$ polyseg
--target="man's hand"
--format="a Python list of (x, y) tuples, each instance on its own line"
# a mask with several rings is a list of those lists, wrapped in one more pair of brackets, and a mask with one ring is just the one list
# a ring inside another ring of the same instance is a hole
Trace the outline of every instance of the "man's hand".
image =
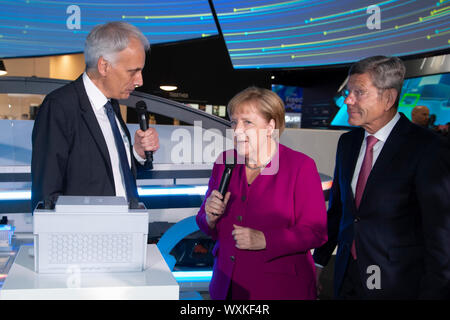
[(234, 229), (232, 232), (233, 237), (236, 242), (236, 246), (238, 249), (251, 250), (261, 250), (266, 248), (266, 241), (263, 232), (253, 229), (235, 225), (233, 225)]
[(320, 278), (323, 268), (316, 266), (316, 285), (317, 295), (318, 297), (323, 289), (323, 287), (320, 281)]
[(155, 128), (149, 128), (145, 131), (139, 130), (136, 131), (134, 139), (134, 148), (137, 153), (141, 158), (146, 159), (145, 151), (155, 151), (159, 149), (159, 137)]

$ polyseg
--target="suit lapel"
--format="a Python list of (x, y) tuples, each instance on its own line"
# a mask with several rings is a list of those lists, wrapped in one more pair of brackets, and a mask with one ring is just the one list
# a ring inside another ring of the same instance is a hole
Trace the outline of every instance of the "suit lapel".
[[(364, 130), (360, 129), (355, 129), (353, 137), (351, 142), (348, 146), (349, 150), (344, 153), (348, 157), (344, 159), (345, 174), (347, 186), (351, 189), (351, 184), (355, 169), (358, 157), (360, 150), (364, 137)], [(353, 197), (354, 199), (354, 194)]]
[(81, 115), (87, 126), (101, 154), (104, 159), (111, 182), (114, 187), (114, 180), (113, 178), (111, 162), (108, 149), (102, 132), (100, 126), (94, 113), (83, 83), (82, 76), (80, 76), (74, 83), (79, 99), (80, 103)]
[(370, 194), (370, 190), (375, 187), (375, 183), (376, 177), (381, 175), (384, 173), (389, 171), (389, 166), (393, 158), (398, 154), (402, 152), (402, 146), (406, 144), (408, 140), (408, 132), (410, 127), (410, 123), (408, 119), (401, 113), (401, 117), (392, 130), (387, 139), (369, 175), (364, 191), (361, 201), (360, 208), (364, 205), (366, 194)]

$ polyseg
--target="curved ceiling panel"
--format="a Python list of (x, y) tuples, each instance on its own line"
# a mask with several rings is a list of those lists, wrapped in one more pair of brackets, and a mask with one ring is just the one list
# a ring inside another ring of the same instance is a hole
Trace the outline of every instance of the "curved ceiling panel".
[(95, 25), (111, 21), (123, 21), (131, 23), (140, 29), (147, 37), (151, 44), (162, 43), (210, 36), (218, 33), (208, 1), (202, 0), (193, 1), (173, 0), (146, 1), (142, 0), (128, 1), (106, 0), (79, 0), (72, 2), (63, 1), (29, 0), (0, 0), (0, 58), (62, 54), (79, 52), (83, 51), (85, 37)]
[(449, 40), (450, 26), (450, 2), (446, 0), (386, 0), (382, 1), (364, 0), (303, 0), (283, 1), (277, 0), (261, 1), (213, 0), (214, 6), (234, 68), (285, 68), (350, 63), (367, 56), (384, 55), (405, 56), (450, 48)]

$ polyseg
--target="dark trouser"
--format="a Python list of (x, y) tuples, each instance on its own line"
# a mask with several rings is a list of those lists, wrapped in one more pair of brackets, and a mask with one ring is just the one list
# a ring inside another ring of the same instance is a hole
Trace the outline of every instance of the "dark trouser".
[(357, 261), (353, 259), (351, 255), (350, 255), (347, 267), (342, 284), (339, 294), (337, 299), (342, 300), (359, 300), (365, 298), (365, 293), (358, 268)]

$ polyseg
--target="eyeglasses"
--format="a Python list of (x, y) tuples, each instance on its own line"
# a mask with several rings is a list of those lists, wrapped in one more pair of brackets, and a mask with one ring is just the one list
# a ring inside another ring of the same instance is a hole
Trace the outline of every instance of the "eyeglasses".
[(356, 89), (352, 90), (344, 89), (341, 93), (342, 96), (345, 100), (352, 92), (355, 97), (355, 98), (359, 100), (359, 99), (363, 98), (368, 95), (368, 91), (366, 90)]
[[(344, 99), (345, 100), (352, 92), (354, 96), (357, 100), (364, 98), (366, 98), (369, 94), (369, 90), (357, 89), (348, 90), (350, 89), (343, 89), (345, 90), (341, 91), (341, 95)], [(378, 88), (377, 90), (377, 94), (380, 95), (386, 89), (382, 89)]]

